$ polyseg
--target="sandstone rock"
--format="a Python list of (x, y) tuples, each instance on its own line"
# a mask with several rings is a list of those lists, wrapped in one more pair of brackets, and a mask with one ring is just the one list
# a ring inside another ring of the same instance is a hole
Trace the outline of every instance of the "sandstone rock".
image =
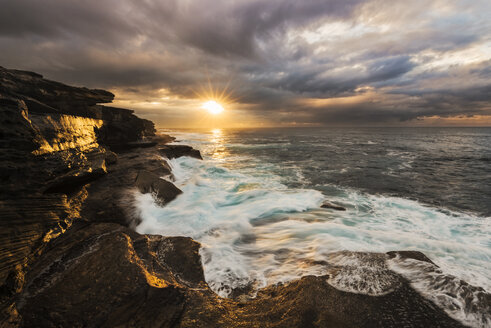
[(2, 285), (9, 274), (15, 276), (27, 266), (35, 255), (43, 249), (46, 241), (60, 233), (66, 226), (66, 222), (71, 221), (73, 212), (69, 205), (66, 196), (49, 195), (39, 196), (29, 195), (13, 199), (0, 199), (0, 285)]
[[(44, 79), (36, 73), (0, 68), (0, 200), (2, 215), (0, 222), (0, 252), (4, 258), (0, 267), (0, 285), (4, 282), (7, 276), (17, 276), (42, 252), (47, 241), (63, 232), (74, 218), (79, 217), (79, 211), (87, 195), (80, 188), (88, 183), (104, 177), (106, 169), (104, 165), (105, 147), (112, 143), (132, 142), (156, 134), (153, 122), (137, 118), (131, 110), (113, 108), (97, 105), (112, 101), (114, 95), (107, 91), (73, 87)], [(68, 198), (61, 194), (42, 194), (45, 190), (49, 192), (70, 193)], [(126, 185), (133, 184), (136, 173)], [(119, 132), (113, 135), (109, 133), (115, 129)], [(168, 170), (161, 165), (164, 174)]]
[(341, 211), (345, 211), (347, 209), (339, 205), (326, 201), (321, 205), (321, 208), (327, 208)]
[(143, 193), (153, 193), (160, 202), (163, 205), (175, 199), (175, 198), (183, 192), (172, 183), (166, 180), (162, 179), (157, 175), (147, 171), (140, 171), (137, 176), (135, 182), (135, 186)]
[[(185, 306), (186, 288), (204, 288), (203, 277), (196, 243), (189, 238), (170, 238), (155, 236), (145, 237), (117, 224), (79, 224), (50, 245), (50, 251), (43, 254), (26, 276), (28, 282), (23, 292), (19, 295), (16, 309), (21, 317), (21, 326), (96, 327), (130, 326), (147, 327), (151, 326), (172, 327), (177, 325)], [(201, 273), (200, 281), (192, 282), (177, 274), (182, 267)], [(175, 268), (175, 262), (179, 267)]]
[[(91, 105), (95, 105), (99, 103), (107, 103), (113, 101), (114, 95), (108, 91), (75, 87), (69, 86), (61, 83), (43, 79), (42, 75), (36, 73), (18, 70), (6, 69), (0, 66), (0, 94), (8, 94), (20, 99), (44, 104), (44, 107), (50, 107), (54, 109), (58, 112), (77, 115), (77, 110)], [(32, 111), (38, 109), (33, 106)], [(80, 116), (89, 116), (84, 113)]]
[(238, 300), (239, 304), (245, 304), (252, 298), (247, 295), (243, 294), (237, 297), (237, 302)]
[(83, 169), (76, 171), (72, 171), (65, 175), (61, 176), (57, 178), (52, 182), (48, 185), (44, 192), (47, 193), (69, 193), (75, 190), (75, 189), (103, 176), (107, 173), (105, 167), (101, 167), (97, 169)]
[(167, 145), (159, 149), (159, 152), (164, 156), (170, 159), (185, 156), (194, 157), (192, 158), (202, 159), (202, 157), (199, 151), (189, 146), (185, 145)]
[(6, 69), (0, 66), (0, 98), (8, 98), (23, 101), (31, 113), (46, 115), (47, 114), (68, 115), (102, 120), (104, 124), (96, 127), (99, 142), (106, 145), (118, 145), (138, 141), (145, 137), (154, 136), (156, 131), (153, 122), (136, 117), (132, 110), (98, 105), (102, 103), (110, 103), (115, 96), (108, 91), (75, 87), (44, 79), (41, 75), (30, 72)]

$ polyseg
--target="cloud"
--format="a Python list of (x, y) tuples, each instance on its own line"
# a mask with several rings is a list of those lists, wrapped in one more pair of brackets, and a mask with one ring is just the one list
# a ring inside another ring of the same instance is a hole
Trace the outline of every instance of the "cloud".
[(432, 1), (390, 2), (375, 0), (316, 0), (296, 1), (263, 0), (141, 1), (119, 0), (79, 1), (55, 0), (0, 0), (0, 66), (38, 71), (50, 78), (70, 83), (114, 90), (117, 96), (134, 104), (154, 103), (161, 100), (163, 89), (175, 101), (167, 107), (137, 107), (137, 111), (147, 116), (181, 117), (191, 99), (208, 86), (209, 80), (215, 89), (222, 90), (227, 86), (236, 102), (236, 108), (267, 121), (284, 123), (293, 122), (333, 124), (389, 124), (393, 122), (408, 122), (430, 116), (490, 115), (491, 57), (491, 25), (488, 18), (491, 6), (487, 1)]

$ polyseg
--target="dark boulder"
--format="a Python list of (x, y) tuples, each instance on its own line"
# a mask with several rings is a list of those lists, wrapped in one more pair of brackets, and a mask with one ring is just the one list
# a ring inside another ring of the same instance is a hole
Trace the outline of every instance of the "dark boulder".
[(170, 159), (177, 158), (184, 156), (192, 157), (195, 158), (199, 159), (203, 159), (201, 155), (199, 150), (195, 149), (190, 146), (184, 145), (167, 145), (159, 149), (160, 154)]
[(409, 258), (430, 263), (436, 266), (436, 264), (423, 253), (418, 251), (392, 251), (385, 253), (391, 258), (398, 256), (403, 259)]
[(161, 205), (166, 204), (174, 199), (183, 192), (172, 183), (159, 177), (159, 176), (153, 173), (147, 171), (142, 170), (138, 174), (135, 181), (135, 186), (143, 193), (153, 193)]
[(326, 201), (321, 205), (321, 208), (332, 209), (340, 211), (344, 211), (347, 209), (342, 206)]
[[(98, 179), (93, 181), (86, 186), (87, 192), (87, 196), (84, 201), (81, 208), (81, 216), (92, 222), (107, 222), (118, 223), (122, 225), (134, 227), (140, 222), (140, 218), (136, 214), (133, 199), (134, 195), (131, 190), (135, 188), (135, 181), (139, 172), (144, 170), (152, 173), (159, 177), (165, 177), (172, 178), (170, 167), (162, 157), (158, 155), (155, 148), (136, 148), (131, 151), (121, 153), (117, 155), (113, 154), (117, 159), (117, 162), (107, 166), (108, 174)], [(109, 158), (106, 155), (106, 164)]]

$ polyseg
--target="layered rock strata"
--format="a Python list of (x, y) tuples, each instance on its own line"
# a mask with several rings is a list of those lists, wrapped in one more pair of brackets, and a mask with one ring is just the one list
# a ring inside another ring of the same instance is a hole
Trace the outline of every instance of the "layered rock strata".
[(74, 219), (80, 217), (80, 209), (87, 194), (81, 187), (107, 174), (107, 164), (114, 160), (114, 155), (108, 148), (151, 138), (155, 135), (154, 123), (136, 117), (130, 110), (107, 107), (98, 104), (111, 102), (115, 96), (107, 91), (73, 87), (44, 79), (36, 73), (0, 68), (0, 211), (1, 215), (0, 252), (0, 285), (10, 276), (20, 274), (35, 254), (39, 253), (48, 240), (64, 231)]

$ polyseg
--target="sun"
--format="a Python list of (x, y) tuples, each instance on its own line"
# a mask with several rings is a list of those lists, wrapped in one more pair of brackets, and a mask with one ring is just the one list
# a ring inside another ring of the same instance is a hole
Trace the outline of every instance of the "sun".
[(219, 114), (224, 111), (224, 109), (222, 105), (221, 105), (217, 102), (213, 100), (209, 100), (202, 105), (202, 108), (207, 110), (210, 114), (216, 115)]

